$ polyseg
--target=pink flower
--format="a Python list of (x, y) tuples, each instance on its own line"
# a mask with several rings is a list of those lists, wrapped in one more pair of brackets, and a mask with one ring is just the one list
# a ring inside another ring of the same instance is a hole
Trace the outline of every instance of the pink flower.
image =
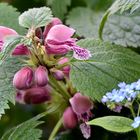
[[(5, 38), (8, 36), (12, 35), (16, 36), (17, 35), (18, 36), (17, 32), (14, 30), (7, 27), (1, 26), (0, 27), (0, 51), (2, 51)], [(26, 47), (23, 45), (18, 45), (13, 52), (13, 55), (24, 55), (28, 54), (28, 50), (27, 47)]]
[(76, 126), (78, 122), (76, 114), (74, 113), (71, 107), (70, 107), (66, 108), (66, 109), (63, 114), (63, 123), (64, 127), (68, 129), (72, 129), (72, 128), (76, 127)]
[(33, 82), (33, 72), (31, 68), (27, 67), (23, 67), (22, 69), (17, 72), (14, 76), (13, 81), (13, 86), (17, 89), (21, 90), (22, 89), (26, 89), (31, 87)]
[(91, 117), (91, 112), (89, 111), (93, 108), (93, 104), (92, 101), (88, 98), (90, 97), (84, 96), (80, 93), (76, 93), (70, 100), (70, 103), (73, 109), (73, 110), (80, 118), (81, 119), (84, 121), (90, 120), (89, 119), (90, 115)]
[(90, 126), (86, 124), (87, 120), (88, 122), (90, 118), (91, 117), (93, 116), (91, 110), (92, 108), (93, 110), (93, 104), (91, 100), (88, 98), (90, 97), (84, 96), (80, 93), (76, 93), (70, 100), (70, 103), (72, 108), (74, 112), (77, 116), (78, 120), (83, 122), (80, 126), (80, 128), (82, 132), (84, 137), (87, 139), (89, 138), (91, 134), (91, 130)]
[(39, 66), (35, 71), (35, 83), (39, 86), (43, 86), (47, 85), (49, 80), (48, 75), (48, 69), (47, 71), (46, 67), (43, 66)]
[(47, 34), (47, 35), (45, 39), (46, 48), (48, 52), (48, 53), (53, 54), (65, 54), (70, 51), (73, 51), (74, 52), (73, 57), (74, 55), (74, 58), (81, 60), (85, 60), (90, 58), (88, 57), (91, 57), (90, 51), (86, 50), (88, 49), (80, 48), (80, 47), (76, 45), (76, 39), (72, 38), (73, 34), (74, 36), (75, 30), (64, 25), (60, 24), (58, 25), (56, 25), (51, 28)]

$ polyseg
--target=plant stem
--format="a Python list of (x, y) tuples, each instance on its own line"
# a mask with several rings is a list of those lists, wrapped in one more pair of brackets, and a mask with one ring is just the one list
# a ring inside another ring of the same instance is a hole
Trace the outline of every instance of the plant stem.
[(70, 95), (61, 83), (58, 82), (60, 81), (57, 81), (51, 74), (49, 78), (50, 80), (50, 84), (54, 86), (53, 87), (57, 89), (59, 93), (61, 93), (62, 96), (68, 100), (70, 99), (68, 98), (72, 97)]
[(140, 104), (138, 102), (138, 111), (137, 116), (139, 116), (140, 114)]
[(135, 113), (133, 109), (133, 106), (131, 106), (130, 109), (131, 112), (134, 119), (136, 117)]
[(60, 128), (62, 124), (62, 117), (57, 123), (52, 132), (48, 140), (53, 140)]
[(137, 140), (140, 140), (140, 127), (139, 127), (135, 130), (135, 132), (136, 130)]

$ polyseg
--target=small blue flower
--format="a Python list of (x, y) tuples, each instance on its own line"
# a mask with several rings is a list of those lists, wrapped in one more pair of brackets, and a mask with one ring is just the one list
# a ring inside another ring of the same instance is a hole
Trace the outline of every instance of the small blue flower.
[(109, 103), (109, 105), (112, 101), (112, 103), (116, 103), (116, 105), (120, 105), (120, 104), (124, 105), (128, 102), (130, 102), (135, 99), (140, 92), (140, 79), (136, 82), (134, 82), (130, 84), (126, 84), (125, 82), (122, 82), (118, 84), (119, 89), (114, 89), (110, 92), (107, 92), (106, 95), (103, 96), (102, 101), (104, 103)]
[(125, 82), (122, 82), (118, 84), (118, 87), (121, 88), (125, 88), (126, 84)]
[(106, 103), (108, 100), (107, 96), (103, 96), (103, 98), (101, 100), (102, 103)]
[(140, 116), (139, 116), (135, 118), (133, 123), (130, 125), (134, 128), (138, 128), (140, 125)]
[(137, 83), (138, 82), (135, 82), (131, 83), (130, 88), (131, 86), (131, 89), (135, 90)]
[(140, 90), (140, 78), (136, 83), (136, 87), (135, 88), (136, 90)]

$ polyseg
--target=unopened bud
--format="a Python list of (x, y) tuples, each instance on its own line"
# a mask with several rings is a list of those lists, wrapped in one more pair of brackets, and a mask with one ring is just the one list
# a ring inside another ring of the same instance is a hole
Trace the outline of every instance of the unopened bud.
[(53, 72), (54, 77), (58, 80), (63, 80), (64, 79), (64, 75), (63, 71), (59, 70), (55, 70), (54, 74)]
[(38, 86), (43, 86), (47, 85), (49, 80), (48, 76), (48, 72), (46, 68), (47, 67), (42, 66), (40, 66), (36, 69), (35, 74), (35, 81)]
[(68, 129), (72, 129), (72, 128), (76, 127), (76, 126), (78, 122), (77, 116), (76, 115), (73, 111), (71, 107), (69, 107), (64, 111), (63, 116), (63, 123), (64, 127)]
[(49, 92), (46, 88), (40, 87), (36, 87), (26, 90), (24, 97), (24, 99), (25, 103), (30, 104), (38, 104), (43, 103), (49, 100), (50, 100), (50, 96)]
[(23, 90), (19, 91), (16, 93), (16, 99), (15, 97), (16, 101), (17, 102), (21, 104), (25, 104), (24, 99), (24, 95), (25, 91), (21, 91)]
[(27, 89), (31, 87), (33, 78), (33, 72), (31, 68), (27, 67), (24, 67), (20, 70), (14, 75), (13, 82), (14, 87), (20, 90), (23, 89)]
[[(69, 77), (70, 69), (70, 65), (66, 65), (68, 66), (64, 66), (62, 69), (62, 70), (67, 77)], [(69, 59), (64, 57), (60, 59), (58, 63), (58, 64), (62, 65), (70, 61), (69, 60)]]

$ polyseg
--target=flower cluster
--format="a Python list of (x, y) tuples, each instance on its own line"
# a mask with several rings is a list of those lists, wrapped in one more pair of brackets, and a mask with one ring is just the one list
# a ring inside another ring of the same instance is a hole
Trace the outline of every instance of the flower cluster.
[(93, 116), (91, 112), (91, 109), (93, 109), (93, 104), (91, 100), (88, 98), (90, 97), (84, 96), (80, 93), (76, 93), (70, 100), (69, 99), (71, 107), (68, 107), (65, 111), (63, 115), (63, 123), (65, 127), (66, 128), (70, 129), (75, 127), (79, 121), (81, 123), (80, 126), (80, 128), (82, 132), (84, 137), (87, 139), (89, 138), (91, 134), (91, 130), (90, 126), (85, 123), (88, 121), (89, 121), (89, 119)]
[[(61, 97), (67, 101), (65, 102), (69, 102), (71, 106), (66, 109), (63, 115), (63, 123), (66, 128), (70, 129), (75, 127), (79, 121), (80, 125), (80, 128), (85, 138), (89, 138), (91, 133), (90, 126), (85, 123), (92, 117), (91, 109), (93, 108), (93, 103), (88, 97), (84, 96), (79, 93), (74, 94), (76, 91), (69, 80), (70, 67), (69, 63), (70, 59), (64, 56), (69, 52), (73, 51), (73, 57), (79, 60), (88, 60), (91, 56), (90, 51), (86, 49), (82, 48), (76, 44), (77, 38), (72, 38), (75, 33), (75, 30), (62, 24), (61, 20), (57, 18), (53, 18), (51, 22), (42, 30), (42, 28), (37, 28), (36, 30), (30, 29), (24, 39), (31, 40), (32, 45), (26, 44), (26, 46), (22, 44), (17, 45), (13, 51), (12, 55), (26, 55), (28, 59), (24, 62), (26, 62), (26, 67), (21, 68), (14, 76), (13, 81), (13, 85), (16, 90), (16, 101), (20, 103), (29, 104), (38, 104), (43, 103), (52, 99), (51, 97), (55, 94), (61, 94)], [(6, 27), (0, 26), (0, 51), (2, 51), (4, 47), (4, 42), (5, 42), (4, 38), (9, 35), (19, 36), (15, 31), (11, 29)], [(65, 94), (67, 97), (66, 99)]]
[(33, 104), (37, 104), (42, 103), (49, 100), (50, 98), (51, 89), (49, 89), (48, 84), (49, 79), (48, 76), (48, 72), (46, 68), (42, 66), (40, 66), (34, 71), (28, 67), (24, 67), (16, 73), (13, 80), (13, 84), (17, 91), (17, 93), (16, 98), (18, 102), (22, 103)]
[(135, 100), (135, 99), (139, 97), (140, 93), (140, 79), (136, 82), (134, 82), (130, 84), (126, 84), (125, 82), (122, 82), (118, 84), (119, 89), (113, 89), (112, 92), (105, 93), (107, 94), (103, 96), (102, 101), (104, 103), (106, 103), (109, 108), (117, 112), (120, 112), (122, 108), (122, 106), (124, 106), (129, 107), (129, 103), (130, 103)]

